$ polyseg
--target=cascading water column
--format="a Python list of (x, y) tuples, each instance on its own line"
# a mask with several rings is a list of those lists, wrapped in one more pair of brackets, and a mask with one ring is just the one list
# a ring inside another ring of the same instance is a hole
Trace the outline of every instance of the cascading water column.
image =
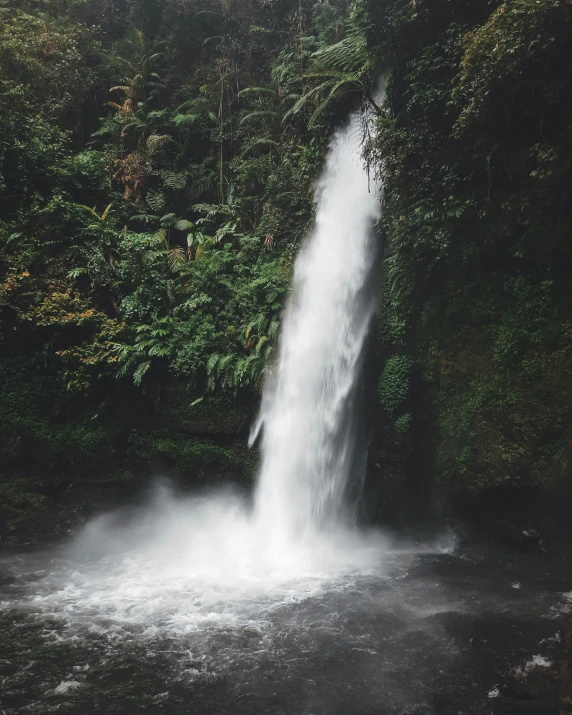
[(256, 515), (270, 537), (289, 540), (340, 526), (347, 519), (346, 492), (356, 451), (357, 427), (352, 418), (352, 408), (359, 376), (364, 345), (375, 309), (375, 299), (368, 287), (375, 256), (373, 226), (380, 213), (379, 192), (370, 183), (360, 155), (361, 117), (356, 112), (345, 128), (335, 134), (317, 190), (317, 214), (312, 236), (296, 260), (292, 295), (284, 318), (277, 364), (265, 387), (259, 424), (263, 425), (262, 458), (255, 503)]

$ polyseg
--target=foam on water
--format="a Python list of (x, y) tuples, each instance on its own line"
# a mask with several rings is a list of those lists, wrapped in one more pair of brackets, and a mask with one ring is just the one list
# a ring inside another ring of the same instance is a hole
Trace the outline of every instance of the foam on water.
[[(284, 609), (295, 609), (310, 600), (315, 606), (335, 593), (338, 599), (346, 592), (350, 601), (367, 583), (383, 583), (393, 589), (407, 570), (412, 558), (422, 553), (448, 553), (454, 548), (454, 538), (450, 533), (429, 544), (399, 544), (376, 531), (342, 527), (306, 535), (303, 539), (293, 540), (287, 549), (267, 537), (264, 523), (253, 517), (252, 506), (234, 492), (223, 491), (202, 497), (181, 497), (167, 487), (158, 487), (146, 505), (130, 511), (121, 510), (92, 520), (69, 545), (54, 551), (4, 561), (4, 568), (18, 577), (8, 600), (0, 601), (0, 610), (14, 608), (54, 620), (56, 638), (75, 638), (87, 632), (112, 639), (192, 636), (196, 651), (205, 654), (217, 648), (211, 637), (218, 632), (239, 633), (245, 630), (260, 636), (272, 634), (275, 618), (284, 619)], [(400, 604), (400, 608), (413, 609), (417, 615), (427, 615), (427, 609), (447, 610), (447, 606), (412, 601), (409, 605)], [(241, 648), (232, 646), (225, 655), (216, 654), (217, 662), (236, 659)], [(326, 610), (324, 623), (334, 617)]]
[(235, 494), (223, 492), (203, 497), (178, 498), (167, 488), (159, 488), (147, 506), (128, 516), (121, 512), (93, 520), (35, 584), (34, 592), (27, 601), (30, 609), (63, 617), (70, 625), (113, 630), (144, 626), (152, 636), (157, 630), (188, 633), (215, 626), (239, 627), (263, 621), (274, 607), (294, 603), (352, 583), (355, 574), (380, 569), (381, 536), (348, 530), (314, 535), (293, 543), (289, 549), (277, 549), (273, 540), (268, 540), (262, 523), (253, 518), (250, 506)]

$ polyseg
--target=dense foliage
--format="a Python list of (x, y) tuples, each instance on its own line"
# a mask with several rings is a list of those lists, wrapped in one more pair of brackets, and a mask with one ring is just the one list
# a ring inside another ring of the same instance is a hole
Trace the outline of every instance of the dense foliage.
[[(524, 0), (453, 2), (442, 0), (366, 4), (369, 42), (387, 63), (389, 80), (385, 111), (369, 155), (384, 177), (387, 189), (384, 220), (387, 237), (380, 332), (389, 358), (380, 380), (381, 397), (392, 419), (405, 419), (412, 407), (431, 424), (438, 451), (435, 471), (444, 490), (477, 489), (498, 485), (559, 485), (568, 488), (572, 442), (571, 424), (572, 386), (572, 256), (570, 240), (572, 228), (572, 56), (572, 3), (567, 0)], [(396, 396), (403, 396), (399, 411), (395, 405)], [(404, 377), (404, 365), (412, 366)]]
[(193, 413), (174, 422), (194, 422), (194, 433), (213, 432), (195, 419), (205, 405), (213, 405), (223, 432), (227, 409), (217, 411), (217, 394), (228, 390), (244, 403), (244, 414), (251, 415), (249, 394), (258, 392), (276, 340), (296, 247), (305, 234), (313, 211), (313, 185), (330, 130), (349, 85), (316, 72), (314, 55), (329, 43), (343, 39), (348, 8), (343, 0), (318, 3), (275, 0), (182, 2), (178, 0), (97, 0), (89, 3), (42, 0), (5, 4), (0, 9), (0, 311), (2, 392), (0, 398), (2, 454), (15, 465), (29, 462), (33, 470), (80, 470), (128, 452), (147, 460), (152, 453), (178, 463), (180, 450), (161, 432), (148, 431), (144, 450), (135, 413), (150, 419), (173, 413), (172, 386), (181, 393), (180, 410)]
[[(385, 183), (383, 285), (380, 314), (379, 404), (397, 434), (407, 435), (420, 420), (430, 424), (438, 454), (432, 469), (446, 490), (505, 484), (555, 484), (567, 480), (572, 443), (570, 427), (572, 334), (571, 229), (572, 93), (572, 2), (561, 0), (249, 0), (1, 0), (0, 5), (0, 367), (0, 446), (7, 470), (0, 488), (12, 504), (36, 504), (49, 484), (66, 484), (71, 473), (92, 469), (125, 476), (133, 463), (165, 462), (178, 470), (251, 470), (253, 460), (233, 438), (246, 428), (274, 348), (296, 250), (311, 223), (313, 186), (331, 130), (353, 101), (373, 119), (366, 134), (366, 158)], [(38, 490), (19, 476), (21, 468), (33, 474)], [(379, 99), (379, 77), (384, 76), (385, 100)]]

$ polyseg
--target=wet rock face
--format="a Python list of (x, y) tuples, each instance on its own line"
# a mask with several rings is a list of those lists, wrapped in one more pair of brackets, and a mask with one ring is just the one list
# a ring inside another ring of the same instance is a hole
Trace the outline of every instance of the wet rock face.
[(369, 435), (365, 445), (367, 449), (367, 460), (361, 500), (361, 511), (365, 521), (395, 526), (402, 525), (411, 507), (412, 501), (409, 487), (410, 479), (410, 464), (413, 457), (414, 447), (411, 429), (403, 433), (398, 433), (393, 422), (380, 403), (378, 389), (380, 367), (388, 357), (379, 343), (377, 337), (372, 336), (370, 344), (366, 350), (363, 383), (363, 391), (364, 433)]
[(470, 493), (460, 494), (451, 499), (451, 508), (473, 527), (477, 534), (490, 540), (508, 547), (522, 554), (539, 553), (548, 561), (566, 559), (572, 536), (572, 499), (542, 489), (508, 488), (489, 489), (478, 495)]
[(385, 416), (380, 408), (377, 408), (376, 420), (368, 450), (367, 467), (363, 493), (364, 511), (369, 520), (399, 527), (440, 515), (442, 511), (441, 503), (433, 497), (434, 462), (433, 457), (433, 437), (430, 427), (430, 422), (421, 411), (412, 410), (413, 414), (412, 424), (406, 433), (401, 433), (396, 430), (394, 423)]
[(367, 520), (375, 522), (398, 523), (403, 520), (408, 509), (408, 464), (412, 454), (412, 443), (409, 435), (391, 435), (392, 431), (388, 425), (374, 433), (368, 452), (367, 470), (363, 493), (363, 503)]

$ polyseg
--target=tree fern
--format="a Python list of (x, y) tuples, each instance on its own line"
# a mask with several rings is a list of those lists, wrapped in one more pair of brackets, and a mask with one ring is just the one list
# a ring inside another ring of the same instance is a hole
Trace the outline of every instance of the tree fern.
[(243, 156), (247, 154), (257, 148), (264, 147), (268, 147), (278, 149), (280, 149), (280, 144), (274, 140), (267, 138), (258, 138), (252, 142), (247, 145), (243, 152)]
[(189, 127), (195, 125), (200, 122), (204, 119), (202, 115), (198, 114), (182, 114), (178, 113), (173, 116), (171, 122), (177, 127)]
[(264, 96), (276, 99), (278, 95), (275, 89), (267, 87), (249, 87), (241, 90), (238, 94), (239, 97), (244, 97), (255, 96), (257, 97)]
[(190, 199), (193, 200), (197, 198), (211, 188), (216, 177), (215, 173), (211, 171), (210, 173), (201, 177), (197, 180), (193, 180), (190, 196)]

